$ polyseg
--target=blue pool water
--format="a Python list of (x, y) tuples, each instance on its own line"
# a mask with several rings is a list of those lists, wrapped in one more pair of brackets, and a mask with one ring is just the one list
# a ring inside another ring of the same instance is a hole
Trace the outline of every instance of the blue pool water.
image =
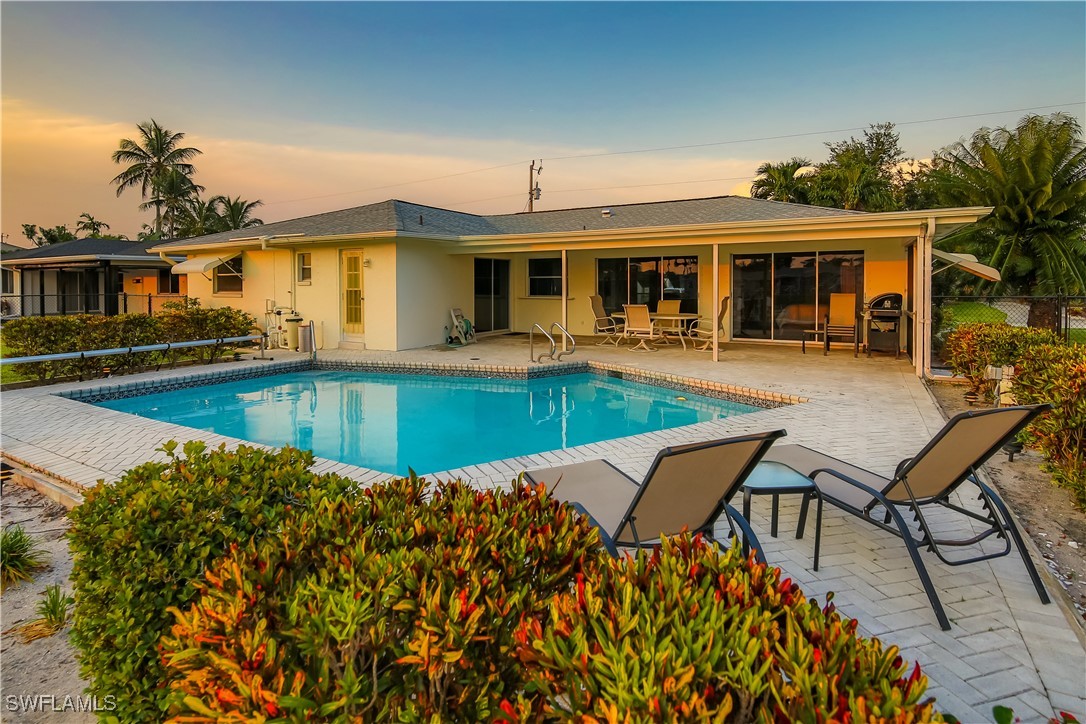
[(701, 422), (751, 412), (760, 408), (589, 373), (525, 380), (377, 374), (334, 371), (306, 371), (101, 402), (102, 407), (272, 446), (290, 445), (313, 450), (317, 456), (391, 473), (406, 474), (409, 466), (421, 474)]

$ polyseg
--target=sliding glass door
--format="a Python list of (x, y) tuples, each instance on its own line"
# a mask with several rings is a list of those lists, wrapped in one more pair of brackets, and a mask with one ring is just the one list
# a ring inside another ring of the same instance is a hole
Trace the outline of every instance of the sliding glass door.
[(651, 311), (655, 311), (660, 300), (679, 300), (681, 313), (698, 313), (698, 257), (653, 257), (597, 259), (597, 292), (602, 298), (607, 313), (621, 312), (623, 304), (646, 304)]
[(816, 328), (828, 311), (830, 295), (836, 293), (850, 293), (855, 295), (858, 315), (862, 309), (864, 258), (862, 251), (840, 252), (795, 252), (732, 256), (733, 337), (751, 339), (797, 340), (802, 338), (804, 330)]
[(502, 259), (475, 258), (474, 262), (475, 302), (475, 317), (473, 321), (476, 331), (483, 332), (508, 330), (510, 325), (510, 261)]

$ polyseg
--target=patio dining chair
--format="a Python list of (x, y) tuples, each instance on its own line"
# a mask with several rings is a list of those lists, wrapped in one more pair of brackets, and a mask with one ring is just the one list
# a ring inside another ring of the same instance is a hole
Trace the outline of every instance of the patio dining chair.
[(719, 332), (718, 340), (722, 342), (725, 338), (724, 320), (729, 306), (730, 297), (726, 296), (721, 299), (719, 311), (715, 321), (709, 318), (699, 318), (690, 327), (689, 334), (695, 341), (694, 350), (704, 351), (712, 349), (714, 330)]
[[(823, 499), (881, 529), (901, 537), (941, 627), (949, 631), (949, 622), (919, 551), (925, 547), (947, 565), (957, 566), (1008, 555), (1013, 547), (1017, 548), (1042, 604), (1051, 602), (1032, 560), (1004, 502), (977, 474), (978, 468), (1050, 405), (1033, 405), (964, 412), (952, 418), (916, 456), (901, 461), (892, 479), (796, 444), (771, 449), (765, 459), (785, 464), (813, 480)], [(951, 539), (935, 530), (925, 513), (937, 509), (949, 511), (959, 520), (964, 517), (969, 534)], [(950, 558), (944, 554), (943, 547), (974, 546), (993, 536), (1003, 541), (998, 550)], [(980, 513), (951, 502), (951, 496), (968, 482), (982, 505)], [(911, 514), (916, 528), (909, 525), (904, 514)]]
[(642, 349), (648, 351), (657, 351), (651, 343), (661, 339), (660, 332), (653, 321), (647, 305), (639, 304), (624, 304), (623, 306), (626, 316), (626, 321), (623, 333), (624, 337), (637, 339), (641, 340), (631, 350)]
[(652, 547), (662, 538), (687, 530), (713, 538), (715, 525), (722, 514), (727, 516), (733, 535), (738, 526), (744, 542), (754, 550), (759, 560), (764, 562), (760, 544), (745, 518), (729, 503), (776, 439), (786, 435), (784, 429), (768, 432), (665, 448), (658, 452), (640, 485), (604, 459), (525, 472), (526, 479), (535, 484), (545, 483), (556, 499), (570, 504), (592, 520), (608, 550), (617, 557), (617, 547)]
[(860, 323), (856, 307), (856, 295), (852, 293), (835, 293), (830, 295), (829, 310), (824, 322), (823, 329), (824, 355), (828, 355), (831, 338), (850, 340), (854, 346), (854, 357), (858, 357), (860, 327)]
[[(660, 341), (664, 344), (670, 344), (668, 336), (681, 336), (682, 332), (682, 324), (681, 320), (675, 319), (673, 320), (655, 320), (655, 323), (660, 333), (661, 337)], [(680, 312), (681, 300), (659, 300), (657, 304), (657, 315), (678, 315)]]
[(589, 297), (594, 317), (593, 330), (594, 335), (603, 335), (604, 339), (596, 344), (599, 346), (613, 344), (617, 347), (622, 340), (624, 324), (607, 314), (604, 307), (602, 296), (594, 295)]

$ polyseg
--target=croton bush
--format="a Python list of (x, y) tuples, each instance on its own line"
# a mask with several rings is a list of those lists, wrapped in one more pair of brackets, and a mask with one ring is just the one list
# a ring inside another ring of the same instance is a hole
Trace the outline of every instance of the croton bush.
[(115, 697), (118, 709), (113, 713), (122, 721), (160, 721), (165, 713), (168, 677), (159, 652), (159, 640), (175, 621), (168, 607), (186, 607), (194, 600), (206, 570), (236, 544), (246, 544), (276, 533), (289, 513), (314, 508), (323, 497), (341, 495), (357, 484), (335, 475), (314, 475), (309, 469), (313, 462), (312, 453), (288, 448), (273, 452), (241, 445), (236, 451), (208, 450), (202, 442), (188, 442), (180, 455), (174, 442), (164, 445), (165, 462), (149, 462), (126, 473), (119, 481), (94, 487), (71, 513), (70, 547), (74, 558), (72, 577), (76, 599), (72, 639), (78, 648), (82, 674), (89, 682), (90, 694)]
[(1056, 334), (1048, 330), (1026, 327), (1017, 327), (1002, 323), (979, 323), (960, 326), (948, 334), (943, 349), (943, 355), (954, 373), (963, 377), (970, 383), (970, 390), (991, 399), (994, 388), (991, 381), (985, 379), (986, 366), (998, 366), (1013, 365), (1035, 347), (1043, 345), (1060, 345), (1062, 341)]
[[(112, 316), (94, 315), (61, 315), (17, 318), (4, 322), (4, 343), (9, 356), (16, 357), (141, 346), (170, 342), (226, 338), (248, 335), (256, 320), (248, 313), (228, 307), (212, 309), (202, 308), (197, 299), (183, 302), (169, 302), (157, 316), (135, 313)], [(123, 372), (140, 366), (176, 360), (180, 350), (172, 353), (150, 352), (80, 359), (20, 364), (15, 366), (19, 373), (45, 380), (74, 375), (100, 375), (106, 367), (115, 372)], [(212, 346), (183, 350), (201, 361), (224, 354), (226, 350)]]
[(686, 535), (667, 541), (656, 551), (612, 562), (596, 578), (578, 577), (574, 587), (553, 598), (546, 618), (526, 618), (516, 632), (517, 656), (525, 668), (528, 685), (515, 702), (507, 702), (504, 711), (507, 720), (803, 722), (830, 721), (942, 721), (931, 699), (925, 699), (926, 678), (902, 659), (896, 647), (856, 636), (856, 621), (841, 618), (831, 602), (822, 608), (776, 569), (744, 558), (734, 547), (723, 552), (713, 544)]
[(1046, 458), (1048, 468), (1057, 482), (1072, 491), (1080, 507), (1086, 510), (1086, 345), (1054, 345), (1035, 348), (1017, 361), (1014, 392), (1017, 401), (1024, 404), (1049, 403), (1053, 409), (1037, 418), (1029, 428), (1030, 441), (1038, 447)]
[(513, 654), (521, 621), (542, 619), (552, 598), (571, 589), (573, 582), (595, 577), (603, 559), (598, 535), (586, 520), (539, 489), (516, 485), (511, 490), (482, 492), (458, 481), (429, 487), (413, 475), (297, 511), (275, 536), (236, 546), (208, 572), (193, 605), (176, 611), (177, 623), (163, 643), (163, 658), (171, 670), (176, 703), (187, 721), (286, 719), (353, 721), (490, 721), (502, 714), (501, 702), (516, 698), (526, 685), (526, 670)]

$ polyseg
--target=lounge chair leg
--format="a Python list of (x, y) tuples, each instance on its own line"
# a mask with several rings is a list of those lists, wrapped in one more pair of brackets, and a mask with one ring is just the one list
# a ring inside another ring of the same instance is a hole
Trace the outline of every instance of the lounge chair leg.
[(779, 495), (773, 493), (772, 498), (771, 525), (771, 536), (775, 538), (778, 536), (779, 502)]
[(1024, 544), (1023, 540), (1004, 503), (989, 487), (978, 481), (978, 484), (990, 503), (997, 508), (1014, 543), (1017, 548), (1032, 582), (1043, 604), (1049, 604), (1051, 601), (1030, 555)]
[(819, 567), (821, 533), (823, 510), (823, 501), (821, 495), (816, 492), (815, 495), (817, 497), (816, 512), (816, 525), (813, 567), (814, 571), (818, 571)]
[(901, 514), (893, 505), (889, 505), (888, 509), (901, 533), (903, 541), (908, 551), (909, 555), (942, 630), (950, 630), (951, 626), (939, 599), (921, 556), (915, 540), (913, 538), (910, 530)]

